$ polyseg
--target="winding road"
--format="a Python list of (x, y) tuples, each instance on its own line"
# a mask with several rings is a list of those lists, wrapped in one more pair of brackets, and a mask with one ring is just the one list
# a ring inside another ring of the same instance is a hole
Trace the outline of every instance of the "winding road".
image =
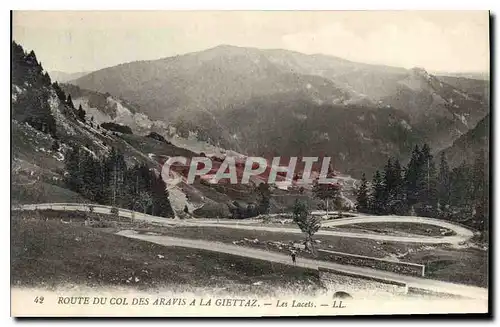
[[(423, 217), (405, 216), (371, 216), (357, 215), (354, 217), (337, 219), (323, 222), (323, 227), (332, 227), (359, 223), (390, 222), (419, 223), (432, 225), (452, 230), (456, 235), (443, 236), (401, 235), (388, 235), (377, 233), (360, 233), (348, 231), (320, 229), (315, 235), (335, 236), (383, 241), (412, 243), (433, 244), (457, 244), (468, 241), (474, 234), (469, 229), (441, 220)], [(130, 218), (165, 225), (193, 226), (202, 227), (218, 227), (236, 229), (264, 231), (272, 232), (302, 234), (301, 230), (294, 226), (266, 226), (261, 224), (258, 220), (202, 219), (171, 219), (153, 216), (146, 214), (123, 209), (119, 209), (119, 217)], [(46, 203), (44, 204), (30, 204), (14, 207), (13, 210), (26, 210), (47, 209), (69, 211), (89, 211), (89, 205), (85, 204), (69, 203)], [(92, 205), (94, 212), (106, 214), (110, 214), (111, 206), (96, 205)]]
[[(406, 283), (407, 287), (412, 287), (440, 293), (452, 294), (477, 299), (486, 300), (488, 295), (487, 289), (479, 287), (452, 283), (429, 279), (396, 274), (391, 272), (362, 267), (338, 264), (331, 262), (302, 258), (297, 259), (297, 266), (314, 269), (320, 267), (332, 269), (348, 273), (386, 280), (395, 281)], [(131, 238), (138, 239), (166, 246), (173, 246), (193, 248), (247, 257), (290, 265), (292, 264), (289, 256), (276, 252), (261, 250), (218, 242), (187, 239), (158, 235), (140, 234), (132, 230), (124, 230), (116, 234)]]
[[(413, 242), (433, 244), (446, 243), (453, 244), (466, 241), (473, 236), (472, 231), (460, 226), (436, 219), (420, 217), (398, 216), (358, 216), (350, 218), (346, 218), (325, 222), (323, 226), (337, 226), (357, 223), (390, 222), (424, 223), (452, 230), (457, 235), (436, 237), (418, 236), (398, 236), (367, 233), (356, 233), (339, 231), (321, 230), (316, 234), (399, 242)], [(487, 301), (488, 297), (488, 290), (484, 288), (398, 274), (390, 272), (363, 267), (337, 264), (332, 262), (301, 258), (297, 261), (298, 266), (315, 269), (322, 267), (359, 275), (388, 280), (403, 282), (408, 286), (435, 292), (451, 294)], [(132, 230), (124, 230), (116, 233), (122, 236), (151, 242), (167, 246), (174, 246), (201, 249), (292, 265), (289, 256), (276, 252), (261, 250), (218, 242), (178, 238), (160, 235), (140, 234)], [(165, 225), (224, 227), (236, 229), (261, 230), (284, 233), (301, 233), (300, 229), (289, 227), (263, 226), (256, 226), (257, 220), (242, 221), (197, 219), (188, 220), (168, 219), (149, 215), (124, 209), (119, 209), (119, 216)], [(89, 204), (65, 203), (47, 203), (43, 204), (31, 204), (14, 206), (11, 210), (30, 210), (47, 209), (69, 211), (89, 211)], [(111, 206), (91, 205), (96, 213), (111, 214)]]

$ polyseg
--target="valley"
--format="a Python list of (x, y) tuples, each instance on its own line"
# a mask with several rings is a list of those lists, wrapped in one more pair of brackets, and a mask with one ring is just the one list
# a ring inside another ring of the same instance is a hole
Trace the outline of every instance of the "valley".
[[(369, 289), (380, 279), (405, 283), (404, 297), (410, 288), (433, 290), (442, 296), (455, 295), (485, 299), (488, 285), (487, 271), (489, 215), (488, 211), (489, 103), (489, 84), (482, 80), (429, 74), (424, 68), (408, 69), (364, 64), (324, 55), (307, 55), (291, 51), (222, 46), (174, 57), (128, 63), (82, 74), (49, 76), (35, 55), (13, 41), (11, 101), (12, 105), (12, 173), (11, 177), (13, 268), (12, 285), (54, 287), (61, 285), (181, 289), (204, 291), (224, 292), (273, 295), (282, 292), (317, 294), (333, 291), (321, 276), (320, 266), (356, 276), (345, 277), (352, 290)], [(261, 178), (250, 178), (248, 183), (213, 181), (214, 172), (229, 159), (238, 161), (238, 177), (242, 173), (246, 159), (253, 156), (264, 158), (332, 157), (326, 173), (334, 181), (324, 187), (315, 180), (304, 188), (295, 183), (303, 172), (303, 165), (290, 173), (294, 180), (284, 186)], [(202, 157), (215, 165), (191, 181), (185, 173), (191, 163), (165, 174), (164, 165), (171, 157)], [(290, 260), (291, 251), (299, 256), (296, 267)], [(366, 296), (361, 290), (355, 297)]]

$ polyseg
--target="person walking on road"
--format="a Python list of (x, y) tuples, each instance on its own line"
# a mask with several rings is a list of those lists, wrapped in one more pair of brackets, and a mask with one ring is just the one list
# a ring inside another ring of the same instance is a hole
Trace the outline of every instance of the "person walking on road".
[(291, 254), (292, 261), (295, 266), (296, 263), (296, 255), (295, 251), (292, 251)]

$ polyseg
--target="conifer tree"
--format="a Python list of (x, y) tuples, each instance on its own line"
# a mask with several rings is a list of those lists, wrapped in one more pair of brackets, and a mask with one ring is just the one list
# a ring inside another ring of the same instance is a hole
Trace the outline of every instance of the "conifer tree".
[(369, 200), (368, 187), (366, 177), (367, 176), (363, 173), (360, 186), (357, 191), (356, 194), (356, 199), (357, 205), (356, 205), (358, 212), (364, 213), (368, 213), (369, 211)]
[(399, 160), (397, 159), (393, 162), (392, 176), (393, 174), (392, 201), (389, 205), (390, 207), (390, 212), (393, 214), (405, 214), (407, 210), (405, 189), (404, 186), (404, 172)]
[(89, 153), (83, 150), (80, 159), (80, 172), (82, 180), (82, 186), (80, 191), (82, 195), (88, 199), (94, 201), (98, 200), (98, 195), (100, 191), (100, 175), (95, 173), (99, 171), (100, 162), (96, 159)]
[(384, 202), (385, 192), (385, 188), (383, 184), (383, 180), (381, 175), (379, 171), (377, 170), (374, 175), (372, 185), (372, 191), (370, 199), (371, 211), (375, 214), (384, 214), (385, 212)]
[(123, 154), (116, 149), (117, 148), (112, 148), (111, 152), (105, 163), (104, 171), (105, 181), (107, 182), (109, 189), (108, 195), (109, 197), (108, 203), (114, 206), (117, 205), (126, 205), (127, 200), (124, 195), (125, 186), (125, 181), (124, 177), (126, 168), (125, 160)]
[(419, 198), (419, 191), (418, 187), (420, 175), (421, 173), (419, 164), (420, 150), (417, 144), (414, 149), (410, 160), (407, 166), (405, 174), (405, 186), (406, 198), (408, 206), (410, 207), (417, 203)]
[(169, 200), (169, 194), (167, 188), (166, 190), (166, 185), (162, 178), (160, 173), (159, 177), (154, 180), (152, 189), (153, 215), (164, 217), (173, 217), (174, 213)]
[(420, 195), (419, 200), (429, 208), (433, 208), (429, 210), (435, 210), (437, 207), (438, 198), (437, 191), (437, 180), (436, 171), (432, 155), (431, 155), (429, 146), (425, 143), (421, 152), (421, 157), (420, 161), (421, 167), (421, 171), (419, 183), (420, 187), (419, 188)]
[(270, 189), (269, 184), (265, 183), (261, 183), (257, 188), (257, 192), (259, 197), (259, 201), (258, 210), (260, 214), (265, 214), (269, 213), (270, 205), (271, 192)]
[(67, 152), (65, 156), (65, 167), (67, 172), (65, 176), (65, 182), (69, 189), (78, 193), (81, 191), (82, 181), (82, 176), (80, 166), (80, 151), (76, 146), (72, 146)]
[(450, 180), (450, 171), (448, 163), (446, 159), (446, 156), (444, 152), (441, 153), (440, 161), (438, 179), (438, 196), (439, 206), (442, 211), (449, 206), (450, 202), (450, 193), (451, 189)]
[(66, 102), (67, 99), (65, 94), (63, 90), (62, 90), (56, 80), (52, 85), (52, 86), (55, 91), (57, 96), (62, 102)]
[(393, 201), (394, 197), (395, 178), (393, 166), (391, 157), (389, 158), (385, 167), (384, 166), (383, 180), (383, 184), (384, 190), (382, 198), (382, 204), (383, 202), (385, 208), (389, 209), (389, 208)]
[(80, 103), (78, 110), (77, 111), (77, 116), (80, 121), (85, 122), (85, 119), (86, 113), (83, 109)]
[(66, 103), (70, 108), (75, 109), (74, 106), (72, 99), (70, 94), (68, 94), (66, 101)]
[(489, 187), (488, 178), (489, 180), (488, 166), (486, 162), (486, 157), (485, 153), (482, 149), (477, 155), (473, 166), (472, 179), (472, 191), (474, 204), (474, 223), (475, 227), (481, 230), (484, 230), (488, 228), (489, 210), (488, 211), (489, 197)]
[(470, 178), (471, 174), (471, 168), (464, 162), (457, 167), (453, 169), (450, 175), (451, 188), (452, 190), (450, 198), (450, 203), (455, 206), (464, 208), (467, 211), (472, 211), (472, 203), (473, 189)]

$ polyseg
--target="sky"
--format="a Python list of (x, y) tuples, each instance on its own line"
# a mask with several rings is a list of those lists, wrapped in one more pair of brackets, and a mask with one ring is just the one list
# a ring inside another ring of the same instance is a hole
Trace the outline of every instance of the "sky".
[(421, 67), (433, 72), (489, 72), (489, 15), (487, 11), (444, 11), (440, 12), (402, 11), (171, 11), (14, 11), (13, 16), (13, 39), (29, 50), (33, 49), (46, 71), (80, 72), (92, 71), (126, 62), (157, 59), (206, 49), (222, 44), (260, 48), (287, 49), (309, 54), (321, 53), (359, 62), (388, 65), (408, 68)]

